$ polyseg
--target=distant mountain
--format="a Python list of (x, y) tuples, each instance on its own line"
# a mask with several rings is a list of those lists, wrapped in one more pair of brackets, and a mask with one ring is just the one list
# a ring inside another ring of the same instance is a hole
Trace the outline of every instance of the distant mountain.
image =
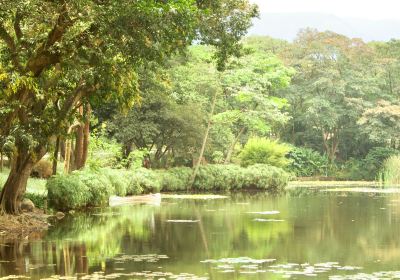
[(328, 14), (310, 13), (266, 13), (261, 15), (260, 19), (254, 20), (254, 25), (249, 32), (249, 35), (267, 35), (272, 37), (292, 41), (295, 37), (300, 29), (308, 27), (315, 28), (320, 31), (324, 31), (328, 30), (345, 35), (352, 38), (361, 38), (366, 41), (386, 41), (394, 38), (400, 40), (400, 21), (394, 20), (376, 20), (348, 18), (344, 18)]

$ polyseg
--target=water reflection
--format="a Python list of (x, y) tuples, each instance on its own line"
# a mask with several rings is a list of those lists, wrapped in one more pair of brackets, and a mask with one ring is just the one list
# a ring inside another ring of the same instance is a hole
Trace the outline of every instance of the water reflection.
[(0, 241), (0, 277), (12, 275), (25, 275), (34, 279), (46, 278), (55, 275), (100, 278), (105, 276), (119, 278), (181, 278), (246, 279), (251, 275), (257, 279), (280, 279), (284, 277), (299, 279), (318, 275), (342, 277), (363, 273), (370, 274), (386, 271), (400, 271), (400, 211), (399, 196), (387, 195), (374, 196), (359, 194), (352, 195), (316, 194), (310, 195), (273, 197), (261, 194), (253, 195), (237, 195), (227, 199), (201, 201), (165, 199), (160, 207), (146, 205), (105, 209), (100, 209), (84, 215), (69, 216), (55, 225), (43, 236), (37, 236), (36, 240), (13, 242)]

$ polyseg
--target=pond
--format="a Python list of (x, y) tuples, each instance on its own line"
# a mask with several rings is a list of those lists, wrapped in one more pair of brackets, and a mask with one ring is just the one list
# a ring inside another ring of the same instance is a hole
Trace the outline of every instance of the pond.
[(18, 274), (20, 278), (41, 279), (227, 279), (388, 279), (400, 278), (400, 198), (399, 194), (339, 193), (317, 192), (313, 193), (294, 192), (279, 196), (261, 194), (237, 194), (215, 199), (179, 199), (175, 197), (163, 198), (161, 205), (135, 205), (93, 210), (89, 213), (68, 215), (62, 220), (53, 224), (49, 231), (36, 239), (11, 242), (0, 241), (0, 279), (15, 279)]

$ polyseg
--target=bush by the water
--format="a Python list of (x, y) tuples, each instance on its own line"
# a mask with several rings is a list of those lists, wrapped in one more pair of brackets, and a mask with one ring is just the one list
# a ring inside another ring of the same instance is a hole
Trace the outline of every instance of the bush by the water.
[[(80, 171), (76, 171), (68, 175), (58, 175), (50, 179), (47, 184), (49, 206), (56, 209), (61, 210), (77, 209), (92, 206), (99, 206), (106, 205), (110, 196), (115, 195), (121, 196), (164, 191), (187, 191), (192, 173), (192, 169), (185, 167), (178, 167), (167, 170), (151, 170), (142, 168), (133, 171), (106, 169), (85, 169)], [(194, 182), (192, 191), (202, 191), (211, 190), (220, 191), (250, 189), (254, 189), (267, 190), (273, 192), (282, 190), (286, 185), (289, 179), (289, 174), (280, 168), (262, 164), (257, 164), (245, 168), (235, 165), (224, 165), (209, 165), (201, 166), (197, 177)]]
[(135, 172), (131, 172), (123, 170), (116, 170), (105, 168), (103, 169), (86, 169), (73, 172), (68, 175), (57, 175), (48, 180), (47, 185), (49, 206), (56, 209), (65, 210), (81, 208), (91, 206), (101, 206), (107, 204), (110, 196), (115, 195), (123, 196), (128, 195), (135, 195), (154, 190), (153, 185), (152, 178), (145, 174), (137, 174), (144, 171), (142, 169)]
[(400, 185), (400, 155), (394, 155), (396, 156), (392, 156), (385, 161), (384, 163), (383, 170), (381, 176), (381, 178), (386, 186), (396, 186)]
[(329, 164), (329, 160), (326, 156), (322, 155), (318, 152), (308, 148), (294, 147), (288, 154), (288, 158), (290, 159), (290, 163), (287, 168), (292, 172), (294, 172), (296, 176), (305, 177), (315, 176), (320, 175), (326, 175)]
[(166, 170), (162, 170), (158, 171), (161, 181), (161, 190), (166, 191), (183, 191), (187, 190), (188, 186), (192, 173), (192, 169), (187, 167), (177, 167)]
[(287, 166), (290, 162), (286, 157), (286, 156), (290, 150), (289, 146), (270, 139), (262, 138), (255, 137), (248, 140), (246, 144), (240, 154), (241, 164), (243, 166), (248, 166), (256, 164), (267, 164), (273, 166), (279, 167), (283, 167)]

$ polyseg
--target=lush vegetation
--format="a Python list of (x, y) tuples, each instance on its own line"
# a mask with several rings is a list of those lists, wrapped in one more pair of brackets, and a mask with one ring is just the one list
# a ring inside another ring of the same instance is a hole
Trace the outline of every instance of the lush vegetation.
[[(398, 153), (400, 132), (400, 41), (368, 43), (333, 33), (306, 29), (299, 32), (297, 39), (291, 42), (262, 37), (243, 37), (257, 13), (257, 7), (244, 0), (192, 1), (128, 1), (115, 4), (80, 0), (69, 3), (59, 2), (47, 5), (41, 1), (16, 2), (6, 0), (0, 9), (0, 118), (3, 124), (0, 130), (0, 169), (7, 158), (10, 170), (0, 197), (1, 212), (18, 214), (20, 201), (24, 195), (29, 175), (46, 178), (59, 173), (49, 182), (67, 201), (71, 195), (77, 207), (90, 204), (101, 205), (111, 193), (122, 195), (172, 189), (243, 189), (253, 185), (262, 189), (277, 188), (282, 183), (243, 181), (247, 171), (264, 172), (266, 182), (274, 169), (254, 168), (257, 164), (273, 165), (299, 177), (322, 176), (345, 180), (375, 180), (383, 173), (384, 161)], [(71, 171), (86, 169), (107, 168), (107, 172), (98, 176), (81, 171), (68, 175)], [(74, 185), (70, 190), (64, 190), (68, 184)], [(224, 185), (226, 180), (233, 186)], [(245, 172), (239, 166), (247, 167)]]
[(397, 186), (397, 188), (400, 184), (400, 155), (395, 155), (397, 156), (392, 156), (385, 161), (383, 165), (383, 168), (381, 172), (381, 179), (385, 185), (392, 187)]
[[(14, 161), (0, 197), (1, 211), (14, 214), (20, 213), (19, 202), (25, 190), (28, 177), (33, 166), (54, 147), (56, 156), (63, 137), (65, 141), (66, 157), (65, 171), (82, 168), (86, 164), (91, 112), (106, 102), (119, 109), (128, 109), (140, 96), (140, 76), (154, 65), (162, 65), (173, 53), (181, 52), (194, 41), (215, 47), (214, 57), (218, 70), (223, 70), (228, 57), (239, 52), (241, 39), (251, 24), (251, 19), (258, 14), (257, 7), (246, 0), (196, 1), (113, 1), (104, 2), (92, 1), (58, 1), (54, 2), (34, 1), (23, 2), (7, 0), (2, 2), (0, 10), (0, 120), (1, 151)], [(76, 137), (72, 154), (72, 134)]]
[(195, 191), (199, 192), (210, 191), (265, 190), (272, 192), (282, 191), (289, 179), (289, 174), (281, 169), (267, 165), (258, 164), (247, 168), (243, 168), (235, 165), (207, 165), (201, 167), (192, 187), (189, 185), (192, 169), (184, 167), (178, 167), (165, 170), (159, 170), (139, 169), (131, 171), (110, 169), (86, 169), (73, 172), (67, 175), (57, 175), (47, 181), (49, 207), (60, 210), (66, 210), (97, 206), (104, 206), (108, 204), (109, 197), (113, 195), (124, 196), (150, 193), (178, 191)]
[(286, 145), (278, 143), (278, 142), (263, 138), (250, 138), (244, 147), (239, 156), (241, 160), (241, 164), (244, 166), (248, 166), (258, 164), (267, 164), (278, 167), (284, 167), (288, 165), (290, 161), (285, 157), (290, 150), (290, 148)]

